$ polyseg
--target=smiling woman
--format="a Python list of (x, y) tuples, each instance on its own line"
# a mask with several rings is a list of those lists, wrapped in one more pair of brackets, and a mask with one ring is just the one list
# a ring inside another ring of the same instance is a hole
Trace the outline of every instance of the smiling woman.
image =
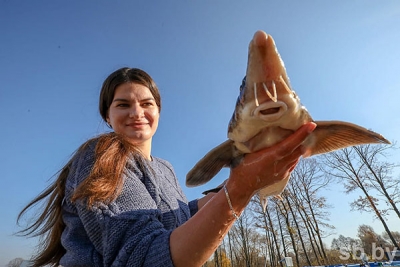
[(119, 133), (127, 138), (140, 149), (146, 158), (150, 159), (151, 144), (152, 138), (155, 133), (158, 126), (159, 116), (159, 108), (150, 90), (143, 85), (130, 82), (119, 85), (116, 89), (114, 94), (114, 98), (106, 116), (107, 123), (113, 128), (115, 132)]
[[(313, 123), (306, 124), (285, 140), (270, 148), (246, 155), (241, 163), (232, 169), (223, 191), (209, 194), (202, 198), (188, 202), (179, 184), (174, 171), (170, 163), (151, 154), (152, 138), (157, 129), (161, 105), (161, 98), (157, 87), (151, 77), (143, 70), (131, 68), (122, 68), (112, 73), (104, 82), (100, 94), (99, 110), (104, 121), (112, 128), (113, 132), (100, 135), (85, 142), (62, 169), (56, 181), (24, 208), (19, 215), (18, 220), (29, 209), (39, 202), (45, 201), (44, 209), (29, 227), (19, 232), (23, 235), (43, 236), (39, 245), (39, 252), (32, 260), (34, 266), (201, 266), (212, 254), (252, 197), (261, 188), (271, 186), (285, 178), (297, 162), (303, 151), (300, 145), (316, 127)], [(279, 165), (275, 164), (279, 159)]]

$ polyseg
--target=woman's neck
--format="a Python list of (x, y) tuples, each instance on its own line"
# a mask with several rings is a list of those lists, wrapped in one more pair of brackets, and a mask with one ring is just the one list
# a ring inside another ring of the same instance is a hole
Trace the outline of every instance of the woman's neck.
[(151, 140), (148, 140), (148, 141), (141, 143), (136, 143), (134, 144), (145, 158), (151, 161), (152, 160), (151, 153)]

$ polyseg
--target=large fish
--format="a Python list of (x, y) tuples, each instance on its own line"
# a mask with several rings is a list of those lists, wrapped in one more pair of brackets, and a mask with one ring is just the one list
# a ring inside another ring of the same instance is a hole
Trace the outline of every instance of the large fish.
[[(186, 178), (186, 185), (190, 187), (204, 184), (210, 180), (224, 167), (233, 167), (240, 162), (244, 154), (254, 152), (273, 145), (289, 136), (302, 125), (313, 120), (307, 110), (301, 103), (299, 98), (291, 88), (284, 64), (279, 54), (272, 37), (262, 31), (257, 31), (250, 42), (248, 52), (248, 62), (246, 75), (242, 82), (235, 109), (228, 128), (228, 140), (211, 150), (191, 169)], [(311, 135), (304, 141), (303, 146), (308, 148), (308, 156), (329, 152), (350, 146), (373, 143), (391, 143), (379, 134), (354, 124), (340, 121), (313, 121), (318, 125)], [(258, 193), (265, 211), (268, 196), (278, 196), (286, 187), (289, 177), (280, 182), (262, 189)]]

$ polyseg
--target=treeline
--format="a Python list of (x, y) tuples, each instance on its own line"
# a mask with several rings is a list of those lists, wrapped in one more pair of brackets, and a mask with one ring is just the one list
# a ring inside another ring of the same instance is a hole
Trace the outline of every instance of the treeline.
[[(342, 240), (348, 249), (350, 244), (356, 245), (369, 256), (372, 252), (371, 247), (372, 242), (391, 249), (400, 246), (400, 234), (393, 229), (389, 229), (385, 217), (390, 214), (396, 214), (400, 224), (399, 204), (400, 198), (400, 175), (396, 172), (399, 165), (387, 161), (388, 155), (396, 149), (394, 145), (365, 145), (352, 147), (311, 158), (302, 159), (292, 173), (289, 183), (279, 199), (270, 197), (265, 213), (261, 207), (259, 199), (255, 197), (232, 228), (212, 258), (203, 266), (234, 267), (254, 267), (261, 266), (284, 267), (283, 257), (292, 257), (294, 266), (328, 265), (333, 264), (354, 262), (354, 255), (348, 259), (343, 259), (344, 254), (347, 250), (343, 248)], [(351, 203), (351, 209), (368, 212), (382, 223), (385, 232), (382, 236), (375, 233), (371, 227), (362, 224), (358, 230), (358, 239), (350, 239), (342, 236), (333, 240), (329, 249), (323, 239), (333, 234), (335, 227), (329, 224), (329, 211), (331, 207), (323, 195), (323, 190), (329, 189), (330, 183), (338, 181), (342, 183), (347, 193), (357, 192), (361, 195)]]

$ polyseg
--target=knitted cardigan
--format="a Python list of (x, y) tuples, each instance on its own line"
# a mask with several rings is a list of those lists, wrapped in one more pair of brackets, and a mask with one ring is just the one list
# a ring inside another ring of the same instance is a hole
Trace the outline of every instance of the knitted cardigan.
[(129, 159), (125, 169), (123, 189), (117, 198), (109, 204), (99, 203), (88, 209), (83, 201), (70, 202), (71, 196), (79, 184), (89, 175), (95, 160), (94, 156), (95, 142), (93, 142), (82, 151), (75, 156), (66, 183), (65, 198), (63, 202), (63, 220), (66, 226), (62, 234), (61, 242), (66, 251), (65, 255), (61, 259), (59, 264), (65, 267), (74, 266), (173, 266), (169, 242), (171, 231), (186, 221), (197, 211), (197, 200), (188, 202), (178, 183), (173, 169), (170, 163), (154, 156), (152, 161), (143, 160), (148, 163), (143, 167), (134, 159)]

